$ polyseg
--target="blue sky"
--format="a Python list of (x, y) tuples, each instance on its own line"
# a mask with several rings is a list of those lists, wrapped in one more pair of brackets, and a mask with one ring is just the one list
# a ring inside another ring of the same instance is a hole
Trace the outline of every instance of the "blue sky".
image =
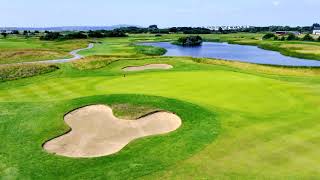
[(310, 25), (315, 22), (320, 22), (320, 0), (160, 0), (63, 0), (1, 0), (0, 9), (0, 26), (27, 26), (29, 27), (42, 26), (97, 25), (103, 25), (126, 24), (146, 26), (150, 24), (157, 24), (162, 27), (177, 26), (197, 26), (220, 25), (255, 25), (259, 26), (266, 25), (289, 25), (293, 26), (300, 25)]

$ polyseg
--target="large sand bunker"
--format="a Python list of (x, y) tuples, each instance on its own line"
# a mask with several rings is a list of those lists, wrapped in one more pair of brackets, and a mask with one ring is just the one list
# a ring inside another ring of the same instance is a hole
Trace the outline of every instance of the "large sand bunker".
[(172, 67), (174, 66), (167, 64), (147, 64), (149, 65), (139, 66), (132, 66), (124, 68), (123, 67), (123, 71), (142, 71), (146, 70), (159, 69), (163, 69), (165, 70), (174, 68)]
[(113, 154), (118, 152), (133, 140), (143, 137), (168, 133), (174, 131), (180, 127), (182, 123), (181, 119), (175, 114), (167, 112), (158, 112), (142, 117), (137, 120), (125, 120), (119, 119), (114, 116), (111, 108), (104, 105), (92, 105), (75, 110), (65, 116), (65, 121), (72, 129), (69, 133), (49, 141), (44, 144), (43, 148), (49, 152), (68, 157), (99, 157)]

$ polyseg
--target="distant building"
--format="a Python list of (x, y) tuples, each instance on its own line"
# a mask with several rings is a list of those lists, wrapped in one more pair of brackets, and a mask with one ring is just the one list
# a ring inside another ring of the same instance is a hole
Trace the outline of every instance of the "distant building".
[(275, 34), (280, 35), (287, 35), (289, 33), (286, 31), (276, 31)]
[(208, 29), (217, 31), (221, 28), (223, 30), (236, 30), (250, 28), (250, 26), (207, 26), (209, 27), (204, 27)]
[(276, 34), (279, 35), (285, 35), (289, 34), (300, 35), (301, 33), (297, 31), (276, 31)]
[(313, 34), (316, 35), (320, 35), (320, 27), (315, 27), (313, 31)]

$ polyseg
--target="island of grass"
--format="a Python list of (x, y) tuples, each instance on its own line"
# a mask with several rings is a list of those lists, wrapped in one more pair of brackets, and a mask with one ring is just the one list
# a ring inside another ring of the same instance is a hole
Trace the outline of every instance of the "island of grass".
[(203, 40), (201, 36), (187, 36), (185, 37), (181, 37), (176, 41), (172, 44), (183, 46), (195, 47), (196, 46), (201, 46), (203, 42)]

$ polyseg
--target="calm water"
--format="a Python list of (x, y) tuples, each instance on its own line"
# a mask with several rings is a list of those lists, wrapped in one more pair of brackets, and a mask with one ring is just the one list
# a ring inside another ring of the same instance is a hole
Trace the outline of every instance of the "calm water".
[(167, 49), (165, 56), (184, 56), (199, 57), (214, 58), (228, 60), (232, 60), (252, 63), (261, 64), (277, 65), (290, 66), (299, 66), (320, 67), (320, 61), (314, 60), (301, 59), (292, 57), (284, 56), (278, 52), (266, 50), (261, 49), (255, 46), (239, 45), (229, 44), (225, 43), (205, 42), (202, 46), (198, 47), (185, 47), (174, 45), (168, 42), (158, 42), (154, 43), (142, 43), (143, 45), (147, 45), (161, 47)]

